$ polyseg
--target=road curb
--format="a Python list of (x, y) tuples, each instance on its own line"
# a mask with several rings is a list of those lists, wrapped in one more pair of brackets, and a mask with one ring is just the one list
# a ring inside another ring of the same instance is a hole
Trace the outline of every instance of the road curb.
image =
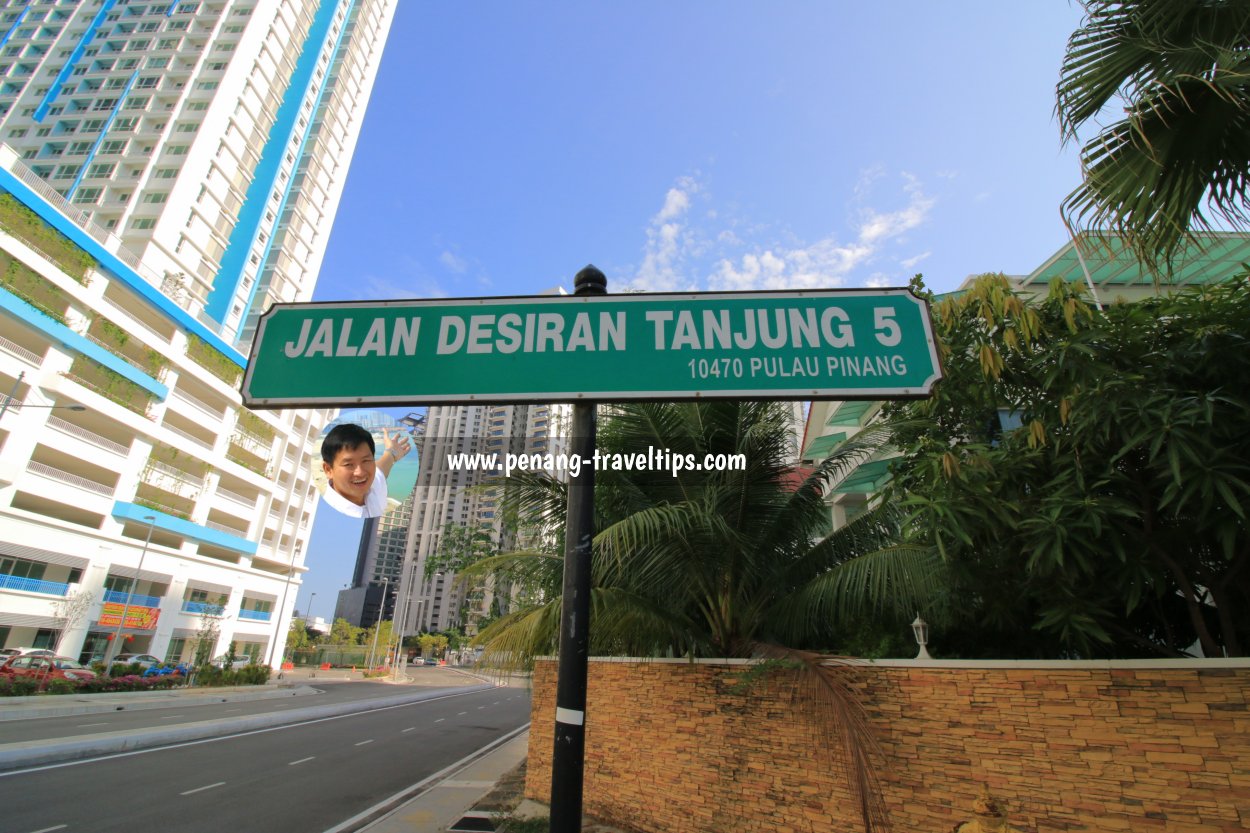
[(354, 701), (261, 715), (219, 719), (137, 731), (106, 733), (51, 742), (44, 740), (0, 746), (0, 773), (46, 765), (66, 764), (101, 756), (146, 751), (178, 743), (209, 740), (222, 737), (269, 730), (312, 720), (338, 717), (492, 689), (490, 684), (446, 691), (426, 691), (364, 701)]
[(309, 684), (289, 687), (261, 686), (238, 688), (205, 689), (202, 693), (190, 694), (182, 692), (160, 691), (71, 695), (17, 697), (0, 699), (0, 722), (121, 711), (129, 711), (185, 705), (189, 706), (228, 702), (238, 702), (315, 694), (320, 692)]

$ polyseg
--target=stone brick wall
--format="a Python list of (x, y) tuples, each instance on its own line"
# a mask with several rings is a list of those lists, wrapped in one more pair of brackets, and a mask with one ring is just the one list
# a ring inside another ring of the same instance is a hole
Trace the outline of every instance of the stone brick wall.
[[(877, 768), (893, 831), (948, 831), (972, 817), (972, 803), (986, 787), (1021, 831), (1167, 831), (1171, 833), (1226, 833), (1250, 829), (1250, 662), (1197, 660), (1157, 662), (926, 663), (886, 662), (845, 669), (846, 679), (862, 700), (881, 748)], [(588, 694), (585, 810), (601, 819), (644, 833), (820, 833), (858, 829), (851, 795), (820, 749), (822, 730), (794, 685), (795, 672), (779, 669), (744, 690), (733, 687), (744, 666), (712, 663), (604, 660), (591, 662)], [(527, 796), (544, 802), (549, 799), (556, 663), (543, 661), (535, 669)]]

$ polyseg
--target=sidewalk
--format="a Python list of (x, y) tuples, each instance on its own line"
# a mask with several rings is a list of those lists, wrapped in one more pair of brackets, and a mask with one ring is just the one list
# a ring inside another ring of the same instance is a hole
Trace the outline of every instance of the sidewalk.
[(369, 833), (444, 833), (457, 830), (490, 831), (495, 827), (471, 819), (490, 819), (495, 813), (473, 809), (493, 789), (500, 779), (518, 766), (527, 756), (529, 733), (527, 729), (484, 755), (468, 762), (459, 762), (404, 791), (417, 794), (405, 801), (402, 794), (391, 798), (387, 802), (404, 801), (398, 808), (363, 827), (352, 827), (353, 819), (326, 833), (354, 829)]

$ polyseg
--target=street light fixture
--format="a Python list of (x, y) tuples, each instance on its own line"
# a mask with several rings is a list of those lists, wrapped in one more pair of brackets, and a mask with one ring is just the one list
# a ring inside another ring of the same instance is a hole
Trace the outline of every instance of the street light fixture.
[(128, 591), (121, 615), (113, 641), (113, 646), (106, 648), (105, 667), (105, 676), (110, 675), (112, 659), (117, 654), (117, 648), (121, 641), (122, 633), (134, 591), (142, 575), (143, 566), (154, 528), (154, 522), (157, 518), (153, 515), (147, 515), (142, 518), (148, 525), (148, 530), (132, 589)]
[(911, 625), (916, 642), (919, 646), (919, 651), (915, 659), (932, 659), (927, 650), (927, 646), (929, 631), (929, 625), (922, 619), (918, 613), (916, 618)]
[[(25, 371), (20, 371), (12, 389), (5, 397), (2, 403), (0, 403), (0, 419), (6, 413), (12, 403), (16, 401), (16, 395), (22, 383), (25, 376)], [(51, 408), (63, 409), (82, 412), (86, 410), (85, 406), (76, 404), (74, 405), (59, 405), (55, 404), (45, 405), (29, 405), (25, 403), (18, 403), (18, 407), (43, 408)]]

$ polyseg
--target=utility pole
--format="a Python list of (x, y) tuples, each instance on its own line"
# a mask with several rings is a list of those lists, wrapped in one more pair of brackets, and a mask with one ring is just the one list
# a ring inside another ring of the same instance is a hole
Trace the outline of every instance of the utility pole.
[[(573, 407), (570, 453), (580, 457), (583, 463), (578, 476), (569, 478), (565, 554), (550, 809), (550, 833), (576, 833), (581, 830), (585, 747), (585, 714), (588, 666), (591, 575), (591, 548), (594, 531), (594, 469), (585, 463), (593, 458), (596, 440), (596, 402), (578, 402)], [(587, 266), (575, 276), (574, 297), (606, 294), (606, 276), (594, 266)]]

